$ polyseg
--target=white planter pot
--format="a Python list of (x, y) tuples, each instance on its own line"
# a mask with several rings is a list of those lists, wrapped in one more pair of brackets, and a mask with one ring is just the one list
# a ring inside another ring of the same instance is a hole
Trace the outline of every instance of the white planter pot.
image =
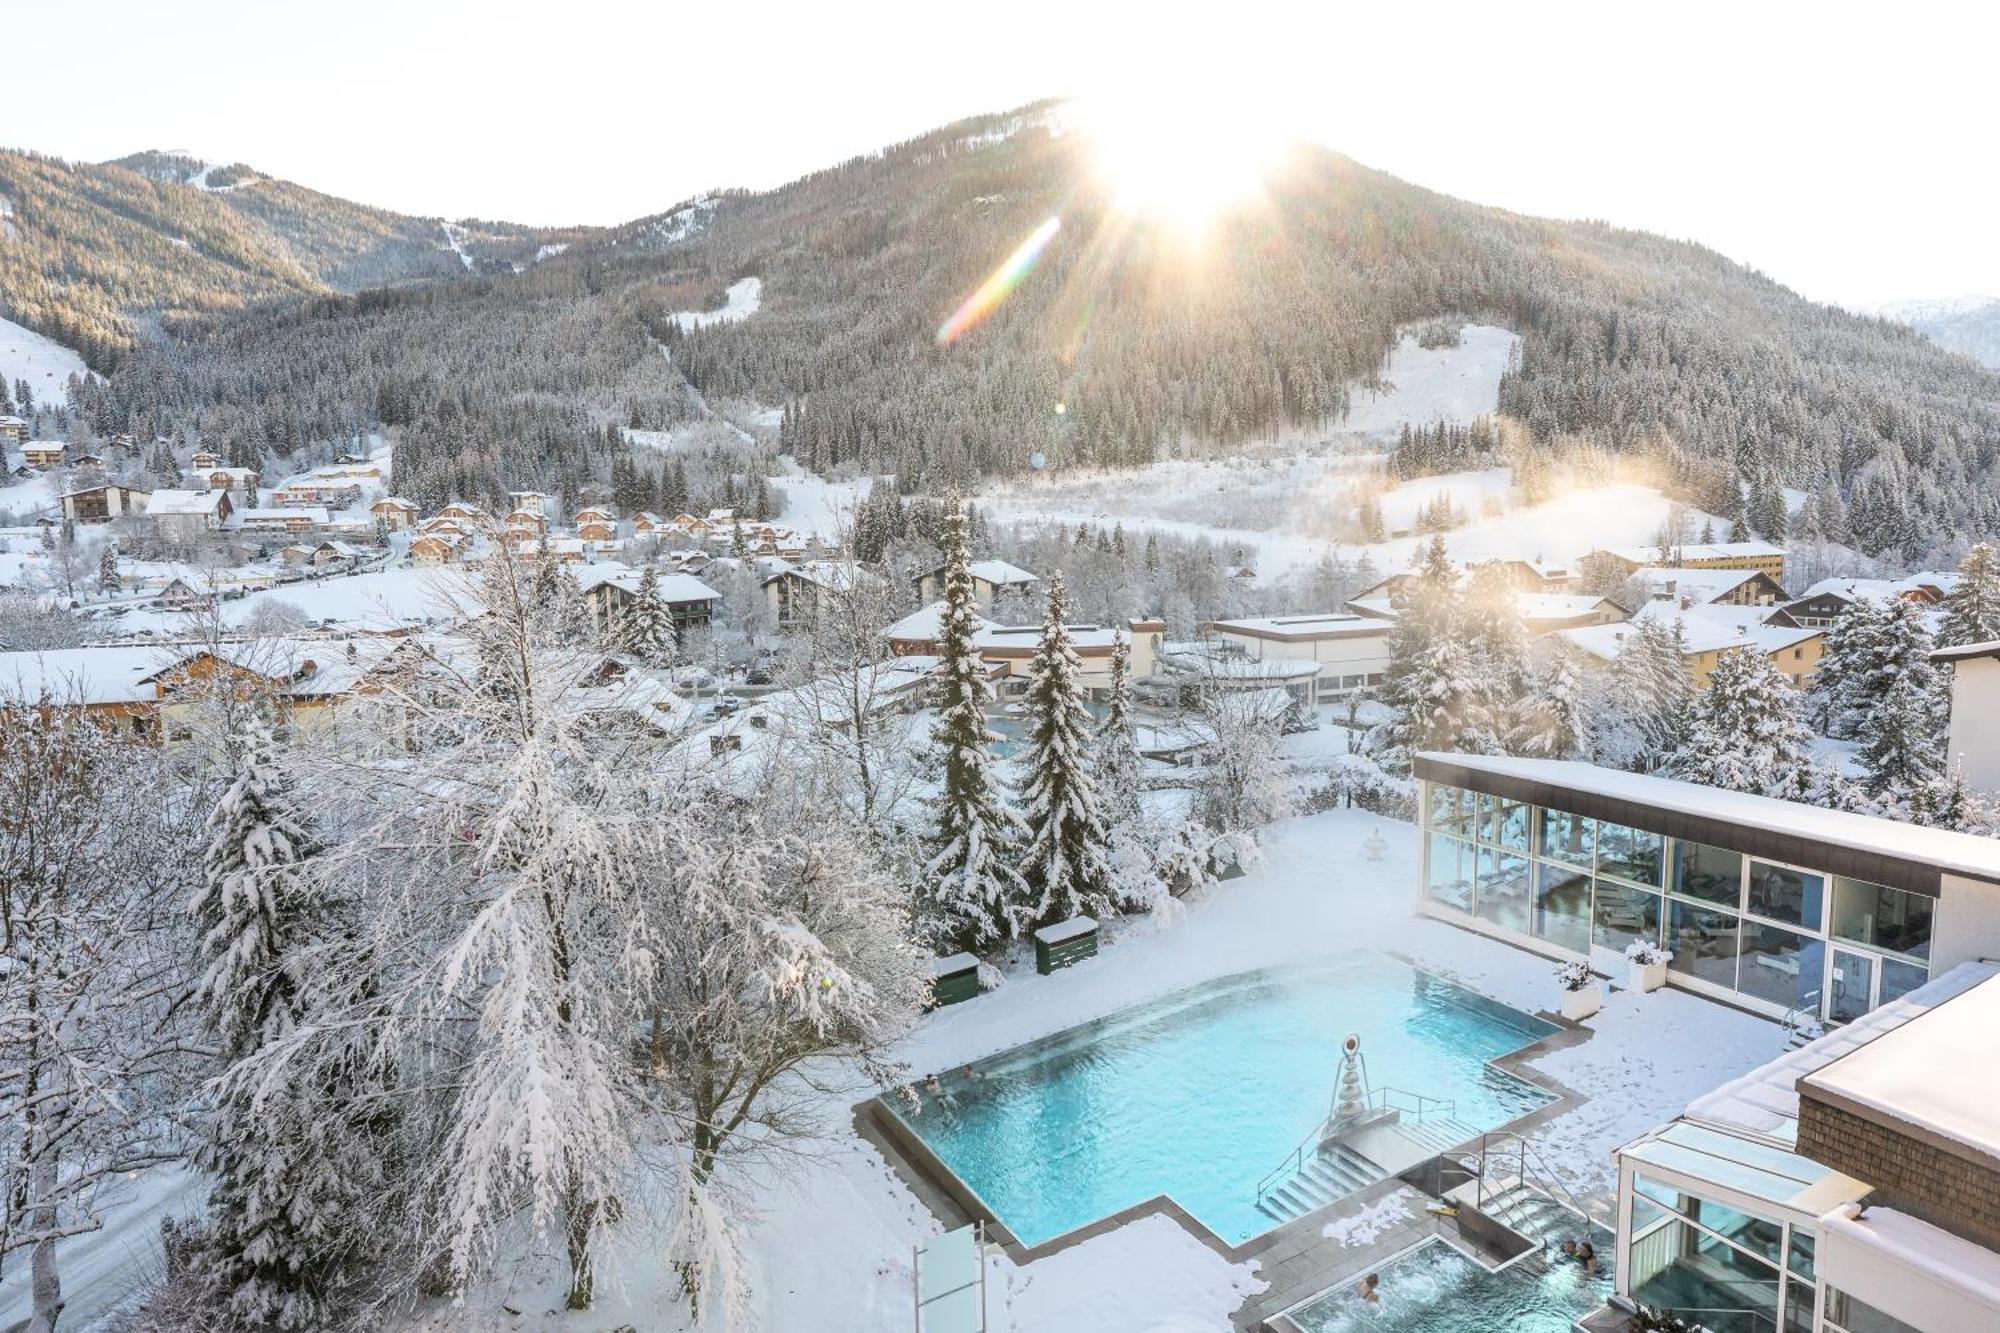
[(1601, 988), (1594, 982), (1580, 990), (1561, 992), (1560, 1012), (1563, 1018), (1572, 1022), (1579, 1022), (1596, 1014), (1601, 1009)]
[(1635, 962), (1630, 964), (1630, 984), (1632, 989), (1642, 993), (1646, 993), (1661, 989), (1666, 983), (1667, 963), (1640, 964)]

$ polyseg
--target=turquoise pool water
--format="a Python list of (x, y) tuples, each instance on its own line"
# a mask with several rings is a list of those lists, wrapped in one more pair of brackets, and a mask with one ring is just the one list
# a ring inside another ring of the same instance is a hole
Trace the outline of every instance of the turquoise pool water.
[[(1287, 1317), (1306, 1333), (1527, 1333), (1568, 1333), (1577, 1318), (1604, 1303), (1612, 1288), (1608, 1264), (1593, 1278), (1572, 1262), (1555, 1262), (1545, 1271), (1515, 1267), (1491, 1273), (1441, 1240), (1433, 1240), (1379, 1267), (1378, 1304), (1367, 1304), (1356, 1298), (1353, 1287), (1342, 1287), (1290, 1312)], [(1592, 1228), (1593, 1246), (1601, 1257), (1612, 1254), (1612, 1236), (1605, 1230)]]
[(1381, 954), (1354, 951), (1321, 965), (1244, 974), (1177, 993), (999, 1055), (942, 1077), (940, 1091), (921, 1093), (918, 1107), (894, 1106), (921, 1138), (1028, 1245), (1040, 1243), (1159, 1194), (1169, 1195), (1227, 1241), (1238, 1244), (1274, 1225), (1255, 1208), (1255, 1187), (1327, 1114), (1344, 1036), (1358, 1033), (1372, 1084), (1455, 1100), (1455, 1118), (1478, 1130), (1498, 1127), (1546, 1102), (1547, 1093), (1486, 1063), (1552, 1033), (1554, 1027)]

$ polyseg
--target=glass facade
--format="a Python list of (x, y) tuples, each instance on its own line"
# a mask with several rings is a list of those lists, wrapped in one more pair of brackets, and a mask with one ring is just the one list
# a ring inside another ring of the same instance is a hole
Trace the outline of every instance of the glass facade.
[(1623, 966), (1614, 956), (1639, 939), (1661, 942), (1673, 953), (1669, 973), (1781, 1009), (1800, 1008), (1845, 1022), (1926, 982), (1936, 901), (1923, 895), (1749, 856), (1743, 853), (1548, 807), (1427, 783), (1428, 869), (1423, 890), (1432, 903), (1577, 955), (1594, 956), (1601, 967)]

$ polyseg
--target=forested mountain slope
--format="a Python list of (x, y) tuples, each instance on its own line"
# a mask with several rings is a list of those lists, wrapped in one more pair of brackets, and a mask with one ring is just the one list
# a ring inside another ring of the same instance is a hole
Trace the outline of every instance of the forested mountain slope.
[(1964, 353), (1989, 368), (2000, 369), (2000, 298), (1974, 296), (1949, 300), (1898, 302), (1884, 308), (1882, 314), (1908, 324), (1944, 347)]
[(0, 151), (0, 313), (79, 350), (93, 367), (106, 371), (132, 346), (143, 326), (224, 316), (261, 303), (416, 280), (457, 278), (474, 269), (501, 270), (532, 262), (543, 246), (571, 243), (589, 234), (483, 223), (445, 224), (361, 205), (258, 173), (243, 164), (217, 168), (182, 155), (146, 152), (105, 164), (74, 164), (35, 155)]
[[(711, 403), (741, 398), (783, 409), (783, 441), (808, 468), (896, 470), (907, 489), (932, 489), (1025, 468), (1037, 453), (1054, 465), (1136, 463), (1163, 449), (1222, 450), (1275, 432), (1337, 427), (1351, 386), (1379, 371), (1398, 327), (1438, 317), (1504, 324), (1524, 339), (1500, 404), (1549, 444), (1571, 435), (1654, 456), (1685, 497), (1716, 513), (1736, 511), (1742, 480), (1811, 490), (1823, 534), (1878, 554), (2000, 528), (2000, 377), (1896, 324), (1813, 303), (1700, 246), (1600, 225), (1530, 218), (1445, 197), (1316, 148), (1299, 148), (1274, 170), (1264, 195), (1198, 238), (1116, 213), (1097, 179), (1087, 138), (1037, 107), (960, 123), (764, 193), (712, 195), (592, 236), (523, 272), (277, 306), (145, 347), (100, 410), (151, 427), (198, 429), (223, 405), (240, 428), (290, 440), (332, 439), (369, 420), (401, 426), (411, 489), (473, 491), (604, 474), (619, 446), (606, 426), (669, 427), (701, 407), (678, 383), (683, 372)], [(1050, 217), (1061, 224), (1039, 259), (986, 322), (948, 345), (936, 336), (942, 320)], [(762, 306), (750, 318), (686, 329), (670, 312), (719, 306), (729, 283), (759, 277)], [(330, 287), (333, 268), (292, 262), (307, 286)], [(257, 196), (249, 185), (219, 194), (173, 187), (209, 202)]]

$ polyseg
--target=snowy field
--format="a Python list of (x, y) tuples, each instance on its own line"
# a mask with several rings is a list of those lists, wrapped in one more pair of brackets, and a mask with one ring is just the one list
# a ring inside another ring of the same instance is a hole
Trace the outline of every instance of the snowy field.
[[(314, 621), (332, 620), (352, 629), (384, 629), (430, 619), (453, 619), (476, 607), (472, 580), (464, 571), (431, 567), (406, 567), (377, 570), (348, 576), (340, 575), (282, 584), (219, 603), (219, 615), (226, 626), (238, 625), (263, 603), (280, 602), (297, 608)], [(150, 630), (184, 632), (197, 622), (194, 614), (159, 610), (131, 610), (119, 619), (117, 629), (125, 633)]]
[(761, 306), (762, 283), (759, 277), (746, 277), (728, 286), (724, 306), (712, 311), (676, 312), (672, 316), (683, 331), (707, 327), (718, 324), (739, 322), (755, 313)]
[[(1316, 518), (1343, 501), (1332, 464), (1302, 460), (1271, 468), (1263, 481), (1212, 490), (1205, 499), (1239, 512), (1264, 509), (1265, 519), (1241, 526), (1160, 514), (1202, 509), (1201, 478), (1249, 472), (1256, 465), (1233, 459), (1219, 462), (1167, 462), (1136, 472), (1045, 480), (988, 489), (979, 501), (998, 522), (1056, 522), (1065, 526), (1122, 524), (1128, 535), (1153, 531), (1212, 542), (1226, 550), (1241, 548), (1264, 581), (1310, 566), (1323, 556), (1368, 557), (1385, 573), (1409, 568), (1429, 536), (1400, 537), (1373, 544), (1338, 543), (1312, 535)], [(1496, 557), (1572, 561), (1601, 545), (1648, 544), (1672, 506), (1655, 488), (1628, 482), (1578, 489), (1539, 505), (1516, 507), (1501, 470), (1420, 478), (1389, 490), (1383, 497), (1384, 523), (1393, 528), (1410, 525), (1418, 507), (1441, 492), (1449, 493), (1470, 521), (1443, 536), (1455, 562)], [(1711, 516), (1691, 511), (1697, 527)], [(1718, 531), (1727, 532), (1727, 523), (1714, 519)]]
[[(35, 395), (37, 403), (49, 402), (59, 404), (65, 401), (64, 389), (69, 375), (88, 373), (82, 358), (76, 352), (11, 321), (0, 319), (0, 376), (4, 376), (10, 395), (15, 381), (25, 379)], [(7, 507), (4, 493), (0, 493), (0, 508)]]
[(1520, 340), (1516, 334), (1495, 326), (1465, 325), (1458, 347), (1427, 349), (1418, 346), (1414, 333), (1402, 334), (1381, 377), (1381, 390), (1354, 388), (1349, 415), (1340, 428), (1346, 432), (1393, 437), (1404, 423), (1431, 424), (1441, 420), (1462, 424), (1496, 411), (1501, 378)]
[[(912, 1077), (944, 1070), (1178, 989), (1229, 974), (1362, 948), (1402, 952), (1421, 966), (1523, 1010), (1548, 1010), (1558, 997), (1546, 962), (1523, 951), (1413, 915), (1417, 846), (1412, 827), (1351, 810), (1287, 821), (1267, 833), (1267, 864), (1241, 880), (1215, 886), (1172, 922), (1134, 921), (1115, 926), (1099, 960), (1044, 978), (1018, 958), (1001, 990), (929, 1015), (898, 1051)], [(796, 1154), (735, 1168), (763, 1329), (884, 1329), (908, 1326), (911, 1246), (940, 1228), (875, 1151), (852, 1132), (850, 1107), (872, 1089), (823, 1069), (838, 1091), (819, 1108), (818, 1139)], [(1777, 1056), (1784, 1044), (1777, 1025), (1672, 989), (1642, 996), (1621, 988), (1589, 1023), (1591, 1039), (1535, 1060), (1534, 1067), (1590, 1099), (1532, 1134), (1539, 1158), (1573, 1190), (1601, 1208), (1615, 1188), (1611, 1150), (1680, 1111), (1693, 1098)], [(1229, 1265), (1172, 1223), (1156, 1217), (1023, 1267), (996, 1257), (990, 1275), (995, 1333), (1227, 1333), (1229, 1314), (1260, 1287), (1253, 1263)], [(431, 1309), (401, 1325), (404, 1333), (465, 1333), (498, 1329), (545, 1333), (601, 1333), (627, 1323), (651, 1333), (684, 1333), (665, 1296), (672, 1280), (654, 1257), (658, 1238), (635, 1227), (595, 1309), (578, 1315), (559, 1309), (564, 1277), (559, 1238), (521, 1242), (521, 1255), (459, 1307)], [(111, 1211), (113, 1232), (65, 1244), (63, 1263), (91, 1276), (71, 1288), (80, 1308), (99, 1309), (132, 1265), (142, 1208)], [(188, 1206), (184, 1179), (162, 1174), (143, 1194)], [(1, 1288), (0, 1327), (19, 1309), (18, 1268)], [(1376, 828), (1389, 844), (1383, 860), (1367, 860), (1360, 844)]]

